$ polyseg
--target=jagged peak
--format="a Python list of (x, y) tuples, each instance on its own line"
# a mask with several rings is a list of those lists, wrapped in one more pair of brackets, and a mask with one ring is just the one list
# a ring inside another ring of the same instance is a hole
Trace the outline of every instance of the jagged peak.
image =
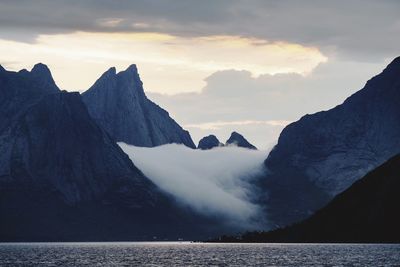
[[(110, 67), (107, 71), (103, 73), (99, 79), (100, 80), (105, 78), (109, 78), (117, 75), (120, 76), (137, 78), (140, 82), (140, 79), (138, 75), (138, 72), (136, 64), (131, 64), (126, 70), (118, 72), (117, 74), (116, 69), (115, 67)], [(132, 75), (133, 73), (133, 77)]]
[(235, 131), (233, 131), (230, 136), (228, 140), (226, 141), (226, 145), (234, 144), (240, 147), (243, 147), (251, 149), (257, 149), (256, 147), (249, 142), (248, 141), (244, 136)]
[(132, 64), (129, 66), (128, 67), (125, 71), (128, 72), (132, 72), (137, 73), (138, 71), (137, 66), (136, 64)]
[(235, 131), (233, 131), (230, 136), (227, 142), (230, 140), (245, 139), (244, 136)]
[(115, 75), (116, 73), (116, 68), (115, 67), (111, 67), (103, 74), (110, 74)]
[[(42, 85), (46, 90), (55, 91), (53, 92), (59, 91), (59, 89), (55, 83), (50, 70), (45, 64), (41, 63), (38, 63), (34, 65), (34, 66), (31, 70), (30, 75)], [(23, 70), (20, 72), (23, 73), (28, 72)]]
[(31, 71), (32, 74), (36, 74), (42, 76), (50, 76), (51, 78), (51, 73), (47, 65), (46, 65), (42, 63), (39, 63), (35, 64)]
[(197, 148), (204, 150), (211, 149), (215, 147), (223, 146), (223, 145), (218, 139), (215, 135), (211, 134), (210, 135), (203, 137), (199, 142)]
[(136, 64), (130, 64), (125, 70), (118, 73), (118, 75), (126, 77), (134, 78), (136, 80), (140, 81), (140, 79), (138, 71)]
[(107, 79), (116, 75), (116, 69), (115, 67), (111, 67), (100, 76), (99, 80), (106, 79)]
[(117, 74), (120, 78), (121, 80), (125, 82), (128, 86), (124, 87), (127, 89), (134, 89), (135, 93), (136, 93), (142, 97), (145, 97), (145, 95), (143, 87), (143, 83), (140, 78), (136, 64), (131, 64), (126, 70), (122, 71)]
[(115, 79), (116, 75), (116, 69), (115, 67), (111, 67), (101, 75), (89, 89), (85, 92), (83, 93), (86, 93), (92, 89), (93, 88), (101, 84), (107, 83), (108, 81), (113, 80)]
[(134, 92), (142, 97), (145, 97), (142, 80), (141, 81), (135, 64), (131, 64), (127, 69), (123, 71), (117, 72), (115, 67), (110, 68), (99, 77), (96, 81), (84, 94), (97, 91), (102, 91), (110, 89), (116, 94), (122, 94), (129, 93), (133, 89)]
[(234, 130), (231, 134), (231, 136), (237, 136), (244, 137), (242, 135), (235, 131)]

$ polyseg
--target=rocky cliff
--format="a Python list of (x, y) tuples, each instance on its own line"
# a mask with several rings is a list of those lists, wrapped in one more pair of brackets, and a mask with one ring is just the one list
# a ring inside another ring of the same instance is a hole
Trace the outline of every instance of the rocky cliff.
[(0, 69), (1, 116), (10, 118), (1, 126), (0, 139), (0, 241), (58, 241), (121, 240), (147, 240), (156, 238), (171, 238), (188, 237), (199, 234), (197, 223), (201, 223), (201, 219), (176, 205), (170, 197), (161, 191), (136, 168), (128, 157), (108, 134), (90, 116), (78, 93), (60, 92), (52, 80), (47, 68), (43, 65), (39, 65), (31, 71), (11, 72)]
[(196, 148), (188, 132), (183, 129), (169, 116), (168, 112), (158, 106), (147, 98), (144, 92), (142, 83), (137, 70), (136, 65), (132, 65), (124, 71), (117, 73), (115, 68), (111, 68), (100, 77), (90, 89), (83, 93), (83, 99), (91, 115), (116, 141), (126, 143), (137, 146), (151, 147), (171, 143), (183, 144), (192, 148)]
[(288, 227), (269, 232), (253, 232), (245, 234), (239, 239), (232, 237), (225, 237), (220, 240), (214, 240), (221, 242), (292, 242), (301, 243), (308, 242), (319, 243), (324, 242), (357, 243), (362, 242), (373, 243), (400, 242), (400, 217), (398, 213), (398, 203), (400, 203), (400, 155), (397, 155), (378, 167), (356, 182), (349, 188), (335, 197), (329, 204), (304, 221), (300, 222)]
[(266, 201), (269, 206), (271, 215), (278, 225), (283, 225), (306, 217), (362, 177), (369, 171), (375, 168), (400, 151), (400, 58), (395, 58), (384, 71), (367, 82), (364, 88), (348, 98), (340, 105), (330, 110), (304, 116), (299, 120), (289, 125), (282, 131), (277, 144), (266, 159), (265, 164), (269, 172), (263, 186), (267, 192)]

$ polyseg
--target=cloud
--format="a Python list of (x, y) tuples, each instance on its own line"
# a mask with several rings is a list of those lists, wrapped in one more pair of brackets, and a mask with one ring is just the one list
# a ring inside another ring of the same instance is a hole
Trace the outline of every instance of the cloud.
[[(237, 36), (213, 36), (184, 38), (167, 34), (146, 32), (138, 33), (97, 33), (76, 32), (68, 34), (42, 35), (38, 36), (34, 44), (12, 41), (0, 40), (0, 61), (17, 61), (22, 62), (20, 68), (26, 68), (38, 62), (45, 62), (50, 65), (60, 86), (65, 89), (86, 90), (99, 77), (100, 73), (111, 66), (124, 67), (133, 63), (137, 64), (146, 83), (145, 85), (155, 91), (171, 94), (186, 91), (200, 91), (204, 84), (203, 79), (216, 71), (229, 69), (249, 71), (253, 76), (286, 72), (307, 73), (326, 59), (316, 48), (281, 42), (275, 43), (257, 39)], [(108, 18), (100, 22), (110, 28), (117, 27), (124, 20)]]
[(255, 228), (262, 225), (263, 208), (253, 203), (258, 193), (252, 185), (252, 180), (263, 171), (263, 161), (267, 155), (267, 151), (257, 151), (235, 147), (216, 148), (208, 151), (190, 149), (182, 145), (173, 144), (150, 148), (135, 147), (122, 143), (118, 143), (129, 156), (137, 167), (142, 170), (144, 174), (163, 190), (172, 194), (182, 203), (202, 214), (223, 219), (231, 226), (242, 229)]
[[(42, 0), (30, 1), (26, 0), (16, 1), (5, 0), (0, 2), (0, 30), (34, 32), (38, 35), (80, 31), (93, 32), (131, 32), (150, 31), (184, 37), (200, 37), (218, 35), (230, 35), (267, 40), (273, 42), (280, 41), (318, 47), (326, 54), (335, 54), (360, 60), (381, 60), (399, 53), (398, 44), (400, 40), (400, 21), (398, 15), (400, 2), (391, 0), (376, 1), (372, 0), (359, 0), (319, 1), (305, 0), (300, 2), (293, 0), (275, 1), (253, 0), (249, 1), (237, 0), (204, 1), (190, 0), (183, 1), (169, 0), (122, 0), (118, 1), (108, 0)], [(22, 34), (7, 37), (25, 38)], [(111, 23), (104, 23), (107, 19)]]
[[(391, 0), (373, 0), (305, 1), (223, 0), (218, 1), (178, 0), (88, 0), (84, 1), (74, 0), (2, 0), (0, 4), (0, 63), (8, 62), (13, 69), (28, 68), (39, 61), (46, 61), (54, 72), (55, 79), (64, 89), (81, 91), (89, 87), (102, 72), (112, 66), (122, 69), (132, 63), (137, 63), (147, 92), (151, 91), (165, 94), (152, 94), (151, 98), (168, 110), (180, 124), (193, 126), (221, 122), (226, 124), (214, 130), (220, 138), (226, 138), (231, 130), (239, 130), (258, 147), (269, 147), (276, 139), (281, 127), (264, 124), (231, 125), (232, 121), (293, 121), (305, 114), (329, 108), (341, 103), (347, 96), (361, 88), (367, 79), (379, 72), (388, 61), (400, 53), (400, 20), (398, 13), (400, 2)], [(197, 139), (211, 131), (202, 127), (191, 127), (192, 134)], [(280, 48), (291, 53), (277, 61), (273, 52), (279, 53)], [(231, 44), (244, 43), (247, 49), (229, 48), (225, 50), (226, 44)], [(294, 47), (305, 49), (307, 56), (303, 59)], [(144, 42), (131, 36), (145, 36), (153, 42)], [(292, 74), (264, 75), (291, 71), (296, 72)], [(316, 64), (326, 58), (327, 62), (314, 69)]]
[[(223, 71), (214, 73), (205, 80), (207, 84), (200, 93), (184, 93), (173, 95), (168, 95), (153, 93), (147, 93), (151, 99), (168, 110), (177, 121), (189, 129), (196, 142), (203, 136), (213, 133), (221, 139), (227, 138), (232, 131), (238, 131), (258, 147), (269, 148), (275, 143), (279, 134), (286, 122), (298, 120), (303, 115), (329, 109), (341, 103), (349, 96), (363, 87), (367, 80), (379, 73), (387, 63), (377, 64), (362, 62), (340, 61), (331, 60), (326, 63), (321, 64), (311, 73), (305, 76), (293, 73), (270, 75), (261, 75), (257, 77), (246, 71)], [(282, 122), (274, 125), (270, 122)]]
[(101, 26), (106, 27), (114, 28), (121, 24), (124, 20), (119, 18), (106, 18), (104, 19), (99, 19), (98, 22)]
[(251, 125), (253, 124), (258, 125), (281, 126), (285, 126), (291, 122), (289, 121), (277, 121), (273, 120), (265, 121), (258, 121), (246, 120), (244, 121), (220, 121), (212, 122), (197, 124), (191, 124), (183, 125), (187, 128), (197, 128), (205, 130), (217, 130), (225, 126), (232, 126)]

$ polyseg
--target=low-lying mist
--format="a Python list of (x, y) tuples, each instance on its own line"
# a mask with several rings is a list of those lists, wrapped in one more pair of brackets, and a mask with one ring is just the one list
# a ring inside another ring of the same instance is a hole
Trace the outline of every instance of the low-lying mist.
[(181, 203), (204, 215), (220, 218), (230, 225), (239, 228), (257, 228), (263, 217), (262, 207), (252, 202), (258, 193), (252, 184), (253, 180), (263, 172), (263, 161), (267, 155), (266, 151), (251, 150), (232, 146), (215, 148), (211, 150), (194, 150), (183, 145), (171, 144), (151, 148), (137, 147), (123, 143), (119, 143), (120, 147), (127, 153), (135, 165), (150, 179), (163, 190), (173, 195)]

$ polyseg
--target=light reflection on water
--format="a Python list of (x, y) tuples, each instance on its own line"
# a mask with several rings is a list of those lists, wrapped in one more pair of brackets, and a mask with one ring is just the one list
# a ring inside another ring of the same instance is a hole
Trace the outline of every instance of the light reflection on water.
[(106, 242), (102, 243), (0, 243), (0, 266), (136, 266), (322, 266), (400, 266), (400, 244), (394, 244), (227, 244), (217, 243), (213, 244), (180, 242)]

